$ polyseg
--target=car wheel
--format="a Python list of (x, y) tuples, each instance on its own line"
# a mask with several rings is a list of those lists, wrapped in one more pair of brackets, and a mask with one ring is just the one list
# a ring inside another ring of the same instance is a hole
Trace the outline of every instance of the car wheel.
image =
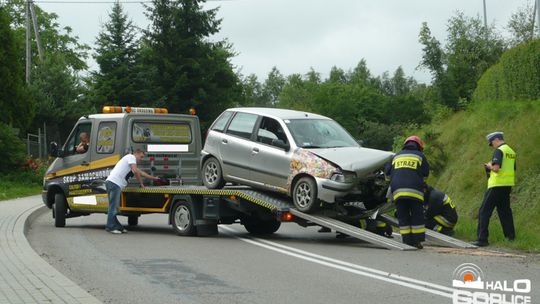
[(296, 183), (293, 189), (292, 195), (294, 204), (296, 208), (300, 211), (308, 213), (316, 211), (319, 207), (319, 203), (317, 197), (317, 187), (314, 179), (310, 177), (301, 177)]
[(128, 216), (128, 225), (131, 226), (136, 226), (138, 225), (138, 221), (139, 217), (138, 215), (131, 215), (133, 216)]
[(214, 157), (210, 157), (204, 162), (203, 167), (203, 182), (206, 187), (210, 189), (221, 189), (225, 185), (225, 181), (223, 177), (221, 166), (218, 160)]
[(55, 227), (65, 227), (66, 219), (67, 206), (67, 202), (64, 195), (62, 193), (58, 193), (54, 195), (56, 196), (55, 197), (53, 209), (54, 213)]
[(194, 218), (193, 209), (191, 203), (187, 202), (179, 202), (174, 206), (172, 216), (172, 225), (174, 230), (178, 235), (185, 236), (191, 236), (196, 234), (196, 228), (194, 224)]
[(280, 228), (281, 222), (274, 220), (262, 221), (264, 220), (251, 220), (245, 223), (244, 222), (244, 226), (247, 231), (252, 234), (259, 235), (263, 235), (272, 234), (278, 230)]

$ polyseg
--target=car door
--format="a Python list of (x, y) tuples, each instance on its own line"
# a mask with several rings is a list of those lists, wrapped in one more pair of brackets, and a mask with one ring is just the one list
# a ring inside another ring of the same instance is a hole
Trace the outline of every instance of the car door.
[(284, 131), (283, 127), (278, 120), (267, 117), (262, 117), (256, 131), (256, 137), (252, 146), (250, 162), (252, 167), (252, 180), (257, 183), (263, 184), (265, 187), (283, 192), (287, 192), (287, 182), (290, 171), (290, 164), (292, 157), (292, 153), (290, 147), (290, 141)]
[(227, 180), (235, 180), (241, 182), (249, 182), (251, 179), (251, 167), (249, 162), (253, 145), (252, 137), (255, 126), (260, 116), (254, 114), (241, 112), (237, 112), (232, 119), (221, 139), (220, 148), (220, 153), (222, 161), (224, 174)]

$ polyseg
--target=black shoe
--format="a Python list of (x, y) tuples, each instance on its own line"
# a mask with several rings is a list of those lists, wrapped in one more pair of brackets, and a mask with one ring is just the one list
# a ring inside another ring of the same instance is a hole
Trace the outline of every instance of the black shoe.
[(423, 245), (419, 242), (415, 244), (414, 243), (414, 247), (416, 247), (418, 249), (423, 249)]
[(326, 227), (321, 227), (318, 231), (318, 232), (323, 233), (331, 232), (331, 229)]
[(480, 247), (485, 247), (489, 245), (490, 244), (486, 241), (480, 241), (478, 240), (473, 242), (470, 244)]
[(506, 240), (510, 242), (514, 241), (515, 238), (513, 237), (506, 237)]

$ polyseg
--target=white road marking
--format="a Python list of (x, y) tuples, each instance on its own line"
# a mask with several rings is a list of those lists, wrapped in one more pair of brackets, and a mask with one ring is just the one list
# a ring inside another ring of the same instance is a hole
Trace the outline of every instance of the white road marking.
[(274, 251), (321, 265), (359, 275), (364, 276), (409, 288), (418, 290), (448, 298), (452, 298), (453, 289), (448, 287), (395, 274), (375, 269), (320, 255), (299, 249), (269, 241), (257, 238), (247, 238), (238, 236), (233, 233), (238, 232), (231, 228), (222, 225), (218, 227), (224, 230), (234, 237), (247, 243)]

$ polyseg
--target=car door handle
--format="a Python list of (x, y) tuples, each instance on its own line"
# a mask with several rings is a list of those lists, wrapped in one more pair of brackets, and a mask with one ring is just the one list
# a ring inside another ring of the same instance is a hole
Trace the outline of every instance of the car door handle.
[(225, 144), (229, 143), (228, 142), (228, 140), (226, 139), (222, 139), (222, 143)]
[(259, 148), (255, 147), (252, 149), (252, 151), (254, 154), (259, 153)]
[(91, 164), (89, 163), (85, 161), (84, 161), (80, 164), (83, 166), (88, 166)]

